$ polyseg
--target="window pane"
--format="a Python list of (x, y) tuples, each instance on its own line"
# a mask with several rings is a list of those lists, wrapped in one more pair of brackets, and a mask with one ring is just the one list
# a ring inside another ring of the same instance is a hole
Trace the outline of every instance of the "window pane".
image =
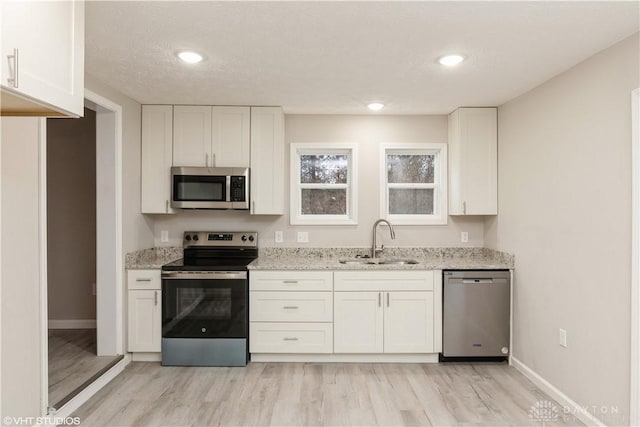
[(346, 189), (302, 189), (302, 195), (301, 206), (303, 215), (345, 215), (347, 206), (346, 195)]
[(387, 161), (388, 183), (434, 183), (434, 169), (435, 155), (410, 155), (388, 154)]
[(394, 214), (417, 215), (417, 214), (428, 215), (434, 215), (434, 189), (389, 189), (389, 213)]
[(348, 162), (348, 156), (345, 154), (341, 155), (300, 155), (300, 183), (326, 183), (331, 184), (340, 183), (344, 184), (347, 183)]

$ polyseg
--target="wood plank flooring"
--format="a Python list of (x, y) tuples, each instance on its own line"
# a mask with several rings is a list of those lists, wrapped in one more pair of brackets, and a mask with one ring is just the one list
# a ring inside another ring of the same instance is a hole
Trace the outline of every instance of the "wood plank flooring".
[[(379, 364), (251, 363), (245, 368), (183, 367), (163, 367), (158, 363), (132, 363), (117, 377), (76, 412), (84, 426), (371, 426), (379, 425), (390, 426), (464, 426), (543, 425), (540, 421), (530, 418), (530, 410), (537, 401), (553, 401), (516, 370), (504, 364)], [(572, 417), (564, 418), (559, 406), (559, 417), (555, 421), (547, 418), (545, 425), (583, 425)]]
[(58, 407), (58, 403), (97, 373), (112, 362), (117, 356), (96, 356), (96, 329), (50, 329), (48, 333), (49, 399), (49, 406)]

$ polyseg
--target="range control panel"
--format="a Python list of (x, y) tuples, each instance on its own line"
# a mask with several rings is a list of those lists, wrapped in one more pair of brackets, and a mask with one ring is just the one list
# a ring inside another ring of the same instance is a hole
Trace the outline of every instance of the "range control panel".
[(243, 247), (257, 247), (258, 237), (258, 232), (225, 232), (187, 231), (184, 234), (183, 243), (183, 247), (195, 247), (193, 246), (206, 247), (234, 246)]

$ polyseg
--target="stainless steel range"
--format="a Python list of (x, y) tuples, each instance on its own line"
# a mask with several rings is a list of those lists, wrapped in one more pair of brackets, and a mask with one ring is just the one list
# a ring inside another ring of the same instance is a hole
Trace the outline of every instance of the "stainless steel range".
[(248, 264), (258, 257), (258, 237), (256, 232), (185, 232), (183, 241), (184, 253), (183, 259), (162, 266), (162, 365), (171, 366), (245, 366), (248, 361)]

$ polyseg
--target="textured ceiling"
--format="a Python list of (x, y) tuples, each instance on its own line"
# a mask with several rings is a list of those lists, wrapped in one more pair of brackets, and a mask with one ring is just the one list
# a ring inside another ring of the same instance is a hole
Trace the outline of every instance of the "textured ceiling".
[[(366, 104), (375, 100), (386, 104), (383, 114), (445, 114), (459, 106), (498, 106), (639, 30), (639, 2), (295, 2), (216, 2), (88, 1), (86, 5), (86, 69), (88, 73), (142, 103), (241, 105), (282, 105), (286, 113), (320, 113), (359, 114), (367, 112)], [(450, 51), (467, 55), (467, 61), (455, 68), (444, 68), (436, 63), (436, 58)], [(207, 59), (198, 65), (186, 66), (174, 56), (181, 48), (201, 52)]]

